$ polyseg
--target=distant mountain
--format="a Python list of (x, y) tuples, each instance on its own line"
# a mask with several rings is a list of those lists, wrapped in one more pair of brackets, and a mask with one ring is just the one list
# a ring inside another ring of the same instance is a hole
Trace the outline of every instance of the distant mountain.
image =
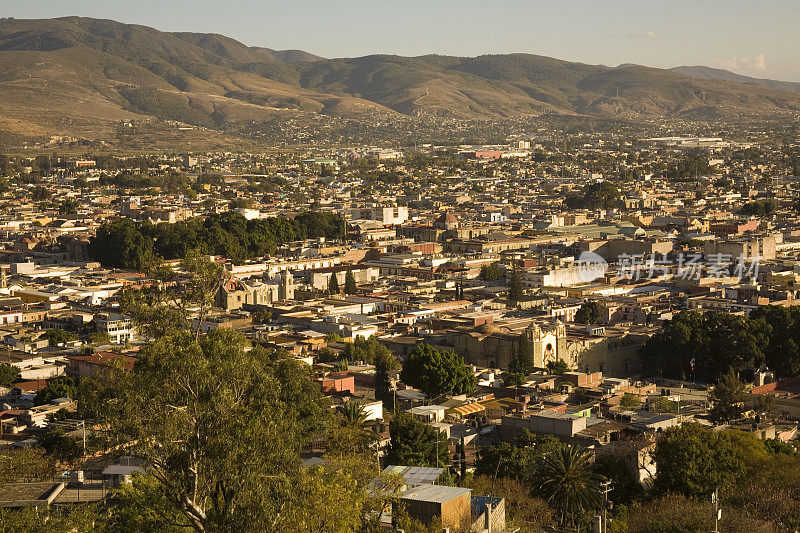
[(277, 50), (248, 46), (219, 34), (161, 32), (149, 27), (89, 18), (69, 17), (39, 20), (0, 19), (0, 133), (31, 137), (66, 134), (94, 138), (113, 137), (120, 121), (161, 118), (217, 130), (235, 131), (277, 119), (323, 114), (363, 118), (374, 121), (400, 114), (453, 117), (468, 119), (532, 116), (548, 113), (587, 115), (636, 120), (669, 117), (704, 119), (794, 113), (800, 112), (800, 96), (792, 84), (770, 86), (766, 80), (722, 79), (692, 66), (690, 73), (631, 65), (611, 67), (569, 62), (530, 54), (488, 55), (471, 58), (432, 55), (416, 57), (377, 55), (329, 60), (300, 50)]
[(741, 83), (762, 85), (774, 89), (800, 93), (800, 83), (750, 77), (734, 73), (726, 70), (702, 66), (681, 66), (669, 69), (683, 75), (698, 79), (709, 80), (721, 80)]

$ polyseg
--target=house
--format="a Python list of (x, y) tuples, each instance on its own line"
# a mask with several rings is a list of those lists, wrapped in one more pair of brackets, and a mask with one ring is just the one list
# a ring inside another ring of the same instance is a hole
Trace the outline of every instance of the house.
[(419, 486), (401, 493), (401, 499), (406, 505), (406, 510), (410, 516), (428, 525), (433, 519), (440, 519), (442, 528), (448, 528), (454, 531), (460, 531), (468, 529), (472, 523), (471, 516), (471, 489), (459, 487), (429, 484)]

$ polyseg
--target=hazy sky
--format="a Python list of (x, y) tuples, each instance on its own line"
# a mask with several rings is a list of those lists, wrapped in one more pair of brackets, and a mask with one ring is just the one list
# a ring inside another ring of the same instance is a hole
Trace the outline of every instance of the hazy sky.
[(591, 63), (611, 65), (635, 63), (659, 67), (699, 64), (718, 67), (753, 76), (800, 81), (800, 0), (707, 0), (703, 1), (539, 0), (406, 0), (385, 1), (331, 0), (227, 0), (221, 1), (185, 0), (0, 0), (0, 15), (21, 18), (41, 18), (76, 15), (106, 18), (151, 26), (166, 31), (217, 32), (251, 45), (281, 49), (299, 48), (327, 57), (359, 56), (374, 53), (476, 55), (488, 53), (526, 52)]

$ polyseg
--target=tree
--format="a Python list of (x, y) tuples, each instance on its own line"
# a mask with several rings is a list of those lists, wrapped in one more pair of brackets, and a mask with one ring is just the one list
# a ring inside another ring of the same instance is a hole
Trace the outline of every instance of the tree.
[(64, 215), (72, 215), (77, 214), (77, 210), (80, 204), (74, 199), (70, 198), (61, 202), (59, 206), (59, 214)]
[(376, 399), (383, 401), (384, 408), (394, 409), (393, 402), (392, 385), (390, 377), (390, 373), (399, 369), (400, 365), (392, 353), (387, 351), (376, 354), (374, 361), (375, 369), (375, 393)]
[(599, 302), (591, 299), (590, 301), (584, 302), (575, 314), (575, 321), (582, 324), (597, 324), (606, 318), (606, 307)]
[(306, 479), (300, 464), (300, 450), (326, 426), (326, 401), (302, 364), (291, 359), (275, 360), (260, 346), (247, 351), (246, 340), (241, 333), (219, 327), (198, 340), (189, 330), (174, 331), (148, 344), (141, 349), (133, 372), (117, 372), (113, 376), (117, 399), (107, 403), (104, 415), (112, 439), (109, 444), (145, 459), (162, 499), (158, 503), (160, 508), (166, 505), (197, 531), (230, 531), (239, 530), (286, 531), (298, 526), (288, 518), (317, 504), (306, 499), (300, 490)]
[(741, 416), (744, 409), (744, 403), (746, 399), (746, 385), (740, 381), (736, 372), (730, 370), (722, 376), (714, 387), (709, 393), (709, 400), (713, 405), (710, 414), (712, 420), (716, 423), (733, 421)]
[(327, 292), (331, 295), (338, 295), (341, 293), (336, 273), (332, 273), (329, 279)]
[[(656, 499), (619, 507), (619, 511), (609, 525), (609, 530), (613, 533), (641, 533), (660, 532), (691, 533), (710, 530), (713, 526), (713, 505), (709, 498), (695, 499), (678, 494), (667, 494)], [(748, 515), (740, 510), (726, 505), (719, 526), (720, 531), (735, 533), (768, 533), (775, 530), (771, 524)]]
[(9, 386), (16, 381), (20, 379), (21, 372), (19, 368), (15, 366), (11, 365), (7, 363), (2, 363), (0, 366), (0, 385), (8, 387)]
[(524, 298), (524, 287), (519, 273), (515, 265), (512, 271), (509, 282), (508, 299), (512, 304), (516, 305)]
[(569, 366), (563, 359), (559, 359), (555, 361), (548, 361), (546, 365), (548, 372), (552, 374), (563, 374), (570, 370)]
[(58, 428), (49, 431), (42, 436), (36, 445), (41, 447), (60, 461), (65, 462), (71, 462), (81, 456), (82, 450), (80, 445), (72, 438), (66, 435), (63, 429)]
[(749, 466), (768, 456), (764, 443), (754, 435), (734, 430), (727, 430), (716, 432), (694, 423), (686, 423), (681, 426), (667, 429), (658, 441), (653, 456), (657, 465), (656, 489), (664, 493), (677, 492), (690, 497), (708, 497), (717, 487), (725, 494), (735, 486), (736, 482), (745, 476)]
[(534, 371), (535, 367), (534, 362), (534, 348), (533, 344), (528, 338), (526, 334), (522, 333), (519, 337), (517, 348), (509, 365), (509, 372), (527, 375)]
[(457, 395), (462, 394), (471, 394), (475, 387), (476, 380), (474, 375), (464, 362), (463, 357), (451, 351), (441, 351), (428, 344), (423, 343), (417, 346), (404, 363), (400, 377), (403, 382), (420, 389), (430, 398), (435, 398), (442, 395), (449, 394)]
[(582, 451), (579, 447), (564, 445), (561, 448), (545, 456), (536, 475), (536, 490), (548, 501), (550, 505), (559, 515), (559, 522), (563, 525), (574, 525), (580, 522), (584, 514), (591, 509), (599, 508), (601, 501), (599, 489), (600, 476), (593, 471), (589, 453)]
[(54, 399), (64, 397), (74, 399), (76, 394), (76, 388), (74, 380), (69, 377), (58, 377), (50, 380), (47, 385), (37, 393), (34, 399), (34, 405), (42, 405), (50, 403)]
[(56, 346), (65, 344), (72, 341), (77, 340), (77, 336), (73, 333), (64, 330), (58, 329), (48, 329), (43, 335), (49, 342), (49, 346)]
[(629, 393), (625, 393), (620, 399), (619, 407), (626, 409), (638, 409), (641, 405), (641, 401), (639, 395)]
[(356, 294), (357, 292), (357, 286), (355, 278), (352, 270), (348, 270), (345, 277), (345, 293), (349, 295)]
[(618, 188), (612, 183), (608, 181), (596, 183), (588, 185), (582, 190), (580, 194), (572, 194), (566, 197), (565, 204), (572, 209), (611, 209), (619, 205), (621, 194)]
[(493, 263), (489, 265), (482, 265), (479, 276), (481, 280), (486, 281), (494, 281), (501, 278), (505, 275), (497, 263)]
[(30, 447), (17, 450), (0, 451), (0, 485), (12, 482), (28, 482), (52, 479), (56, 474), (56, 469), (53, 457), (46, 454), (45, 450), (40, 447)]
[(436, 467), (447, 466), (449, 455), (446, 436), (440, 435), (439, 430), (412, 417), (409, 413), (402, 412), (397, 414), (389, 423), (390, 437), (390, 442), (386, 458), (387, 464), (398, 465)]
[(696, 311), (683, 311), (664, 323), (660, 331), (647, 340), (640, 350), (643, 368), (649, 375), (678, 379), (694, 378), (706, 381), (715, 381), (729, 369), (739, 371), (759, 365), (765, 358), (764, 349), (768, 349), (770, 328), (760, 320), (754, 321), (746, 317), (724, 313), (700, 313)]
[(339, 424), (333, 428), (329, 441), (332, 449), (341, 453), (351, 453), (365, 452), (376, 439), (376, 434), (372, 431), (367, 422), (367, 414), (364, 410), (362, 405), (354, 401), (349, 401), (337, 407)]
[(524, 533), (543, 531), (545, 526), (556, 526), (553, 516), (553, 511), (543, 499), (531, 495), (530, 487), (524, 482), (512, 477), (500, 477), (496, 479), (489, 475), (480, 475), (473, 478), (467, 485), (475, 495), (488, 495), (505, 498), (506, 526), (509, 531), (518, 528)]
[(482, 447), (479, 451), (476, 466), (476, 475), (497, 478), (511, 477), (527, 484), (534, 483), (534, 478), (544, 456), (554, 452), (560, 448), (561, 444), (553, 435), (537, 434), (525, 430), (515, 437), (514, 443), (503, 443)]

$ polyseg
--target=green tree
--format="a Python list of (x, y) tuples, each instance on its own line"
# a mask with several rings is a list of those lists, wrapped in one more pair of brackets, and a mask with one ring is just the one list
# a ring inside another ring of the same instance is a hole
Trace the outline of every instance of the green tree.
[(81, 446), (72, 438), (66, 435), (63, 429), (58, 428), (49, 431), (43, 435), (37, 444), (58, 460), (64, 462), (71, 462), (81, 456), (82, 452)]
[(493, 478), (513, 477), (527, 484), (532, 483), (544, 456), (560, 449), (561, 442), (551, 435), (537, 434), (524, 430), (515, 439), (513, 443), (503, 443), (486, 446), (480, 448), (476, 465), (476, 476), (487, 476)]
[(392, 384), (391, 382), (390, 373), (400, 369), (400, 364), (392, 353), (387, 350), (376, 354), (374, 361), (375, 369), (375, 393), (376, 399), (380, 400), (384, 403), (384, 408), (394, 409), (393, 402)]
[(447, 467), (449, 455), (446, 436), (440, 434), (438, 430), (431, 426), (415, 419), (408, 413), (402, 412), (397, 414), (389, 423), (390, 437), (390, 442), (386, 458), (387, 464), (398, 465), (438, 467)]
[(597, 324), (606, 318), (606, 307), (599, 302), (594, 300), (590, 300), (583, 303), (576, 313), (575, 316), (575, 321), (582, 324)]
[(747, 398), (746, 384), (739, 380), (737, 373), (730, 369), (727, 373), (722, 376), (714, 387), (709, 393), (709, 400), (713, 406), (710, 411), (711, 419), (716, 423), (733, 421), (741, 417), (744, 410), (744, 404)]
[(509, 365), (509, 372), (527, 375), (534, 371), (535, 367), (534, 362), (534, 347), (532, 342), (527, 337), (525, 333), (522, 333), (519, 337), (517, 348)]
[(580, 194), (572, 194), (566, 197), (565, 202), (568, 208), (577, 209), (611, 209), (619, 205), (621, 194), (618, 188), (612, 183), (608, 181), (596, 183), (588, 185), (582, 190)]
[(9, 386), (16, 381), (20, 379), (21, 372), (19, 368), (15, 366), (11, 365), (7, 363), (2, 363), (0, 366), (0, 385), (8, 387)]
[(517, 305), (524, 297), (524, 286), (520, 275), (515, 265), (512, 271), (509, 282), (508, 299), (513, 305)]
[(619, 407), (626, 409), (638, 409), (641, 405), (641, 401), (639, 395), (629, 393), (625, 393), (620, 399)]
[(372, 430), (367, 421), (367, 414), (364, 410), (362, 405), (354, 401), (349, 401), (337, 407), (337, 412), (339, 423), (333, 427), (329, 441), (331, 445), (331, 449), (340, 453), (351, 453), (366, 452), (376, 439), (376, 435)]
[(69, 377), (58, 377), (50, 380), (47, 385), (37, 393), (34, 399), (34, 405), (42, 405), (50, 403), (54, 399), (64, 397), (74, 399), (76, 394), (76, 388), (74, 380)]
[(336, 273), (332, 273), (329, 279), (328, 284), (327, 292), (331, 295), (339, 295), (341, 292), (338, 281)]
[(546, 367), (549, 373), (554, 374), (563, 374), (570, 370), (569, 366), (563, 359), (559, 359), (555, 361), (547, 361)]
[(494, 281), (502, 278), (504, 274), (497, 263), (493, 263), (489, 265), (482, 265), (479, 276), (481, 280), (486, 281)]
[(48, 329), (43, 335), (49, 342), (49, 346), (56, 346), (60, 345), (65, 344), (72, 341), (77, 340), (77, 336), (73, 333), (64, 330), (58, 329)]
[(746, 317), (724, 313), (700, 313), (696, 311), (683, 311), (664, 323), (661, 330), (650, 338), (639, 350), (645, 372), (650, 375), (678, 379), (695, 377), (699, 380), (714, 381), (730, 369), (740, 371), (764, 362), (764, 347), (769, 345), (769, 328), (761, 321), (753, 321)]
[(561, 448), (545, 456), (536, 475), (536, 492), (546, 499), (559, 516), (559, 523), (572, 526), (581, 522), (584, 515), (590, 510), (599, 508), (601, 500), (599, 490), (599, 483), (601, 478), (594, 470), (588, 453), (575, 446), (563, 445)]
[(302, 364), (290, 359), (275, 360), (260, 346), (248, 351), (246, 341), (241, 333), (218, 327), (199, 339), (186, 330), (169, 333), (141, 348), (134, 372), (118, 372), (113, 376), (117, 399), (107, 403), (104, 418), (109, 425), (110, 443), (145, 459), (163, 497), (158, 508), (168, 505), (197, 531), (286, 531), (298, 526), (288, 517), (317, 504), (308, 500), (298, 491), (305, 479), (300, 463), (300, 449), (326, 427), (326, 401)]
[(476, 381), (475, 377), (461, 356), (451, 351), (445, 351), (439, 350), (428, 344), (423, 343), (418, 345), (409, 356), (403, 365), (400, 377), (403, 382), (421, 390), (430, 398), (435, 398), (442, 395), (449, 394), (457, 395), (462, 394), (471, 394), (475, 387)]
[(70, 198), (61, 202), (59, 206), (59, 214), (64, 215), (72, 215), (77, 214), (79, 203), (74, 199)]
[(694, 423), (686, 423), (681, 426), (667, 429), (658, 441), (653, 455), (657, 467), (656, 488), (662, 492), (677, 492), (690, 497), (707, 497), (717, 488), (727, 494), (747, 472), (750, 465), (768, 456), (762, 441), (752, 434), (731, 430), (716, 432)]
[[(692, 533), (713, 530), (713, 506), (709, 498), (696, 499), (677, 494), (667, 494), (659, 498), (635, 503), (628, 506), (620, 506), (619, 511), (609, 523), (609, 533), (646, 533), (657, 532)], [(719, 526), (720, 531), (735, 533), (768, 533), (774, 531), (772, 524), (749, 516), (740, 510), (726, 505)]]
[(345, 294), (352, 295), (357, 293), (357, 286), (355, 278), (352, 270), (348, 270), (346, 274), (345, 281)]

